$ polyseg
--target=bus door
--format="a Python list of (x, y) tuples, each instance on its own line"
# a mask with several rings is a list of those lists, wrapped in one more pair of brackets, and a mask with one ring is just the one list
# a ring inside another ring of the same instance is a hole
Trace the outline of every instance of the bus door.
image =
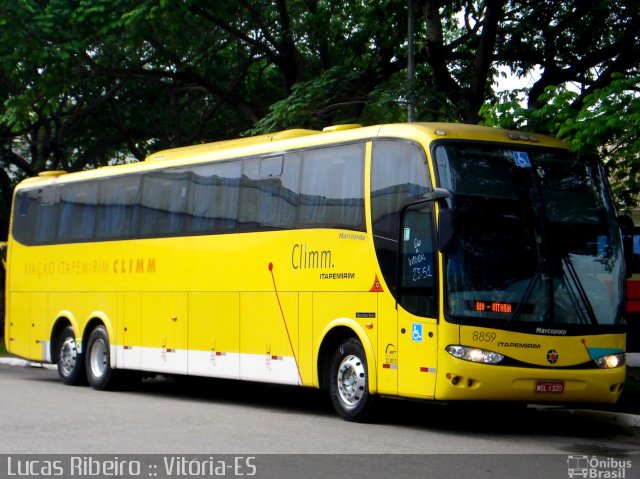
[(437, 362), (437, 284), (436, 255), (433, 224), (433, 203), (428, 202), (406, 208), (402, 217), (399, 243), (397, 299), (398, 355), (398, 394), (404, 396), (426, 398), (434, 396)]

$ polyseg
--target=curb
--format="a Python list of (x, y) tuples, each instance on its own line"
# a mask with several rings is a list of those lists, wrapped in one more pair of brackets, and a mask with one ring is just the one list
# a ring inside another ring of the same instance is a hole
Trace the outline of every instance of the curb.
[(626, 353), (626, 363), (627, 367), (640, 368), (640, 353)]
[(640, 428), (640, 415), (589, 409), (585, 409), (565, 408), (561, 406), (538, 406), (534, 405), (533, 408), (545, 411), (554, 414), (568, 414), (578, 418), (583, 418), (620, 427), (626, 429), (631, 429)]
[(25, 367), (42, 368), (50, 370), (56, 370), (57, 366), (53, 364), (46, 364), (34, 362), (12, 357), (0, 357), (0, 364), (12, 366), (17, 367)]

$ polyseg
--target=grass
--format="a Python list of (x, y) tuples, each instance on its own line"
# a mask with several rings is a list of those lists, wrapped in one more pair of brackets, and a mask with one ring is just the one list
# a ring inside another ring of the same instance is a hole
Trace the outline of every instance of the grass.
[(5, 338), (0, 336), (0, 356), (6, 356), (7, 354), (5, 347), (4, 339)]

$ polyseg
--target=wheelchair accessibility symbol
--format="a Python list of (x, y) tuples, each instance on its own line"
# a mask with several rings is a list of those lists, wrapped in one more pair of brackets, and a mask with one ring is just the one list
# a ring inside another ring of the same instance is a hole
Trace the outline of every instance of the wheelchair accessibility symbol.
[(417, 342), (422, 342), (423, 340), (423, 328), (421, 324), (417, 324), (415, 323), (413, 324), (412, 325), (412, 341)]
[(527, 153), (526, 152), (522, 152), (514, 151), (513, 154), (514, 161), (515, 165), (521, 168), (531, 168), (531, 163)]

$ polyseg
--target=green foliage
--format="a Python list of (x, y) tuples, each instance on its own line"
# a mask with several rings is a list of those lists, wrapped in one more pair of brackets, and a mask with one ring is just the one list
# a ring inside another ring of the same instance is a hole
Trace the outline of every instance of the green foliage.
[[(258, 121), (255, 125), (247, 134), (254, 135), (292, 128), (309, 128), (316, 129), (324, 127), (332, 115), (333, 110), (340, 109), (344, 110), (343, 105), (351, 101), (348, 97), (351, 90), (348, 86), (359, 79), (359, 73), (339, 67), (334, 67), (321, 74), (315, 79), (295, 84), (290, 95), (286, 98), (273, 104), (268, 114)], [(342, 116), (335, 119), (339, 123), (351, 123), (358, 119)]]
[[(406, 78), (406, 73), (403, 71), (393, 75), (385, 82), (379, 85), (368, 95), (368, 99), (365, 105), (358, 122), (366, 125), (403, 122), (407, 120), (407, 104), (409, 95)], [(418, 110), (424, 112), (423, 108)]]
[(481, 111), (487, 125), (513, 129), (523, 129), (547, 133), (558, 137), (567, 142), (572, 150), (581, 153), (596, 151), (601, 155), (611, 174), (612, 186), (619, 208), (627, 212), (638, 205), (638, 196), (640, 192), (640, 76), (626, 77), (616, 73), (610, 83), (583, 96), (578, 92), (566, 86), (549, 86), (538, 99), (541, 108), (526, 108), (521, 105), (519, 96), (513, 92), (504, 94), (499, 102), (484, 105)]
[[(639, 78), (640, 14), (635, 1), (540, 0), (535, 2), (457, 0), (448, 2), (425, 0), (414, 1), (416, 20), (416, 86), (411, 96), (406, 86), (407, 0), (220, 0), (215, 2), (154, 0), (16, 0), (0, 2), (0, 230), (6, 229), (12, 185), (20, 179), (46, 169), (78, 170), (113, 163), (140, 160), (157, 149), (289, 128), (318, 128), (337, 123), (374, 123), (404, 121), (408, 99), (414, 103), (419, 122), (437, 120), (476, 122), (484, 117), (487, 123), (539, 129), (571, 139), (574, 149), (600, 148), (606, 155), (614, 173), (627, 181), (624, 194), (634, 195), (637, 172), (637, 104), (630, 78)], [(498, 67), (522, 75), (539, 72), (533, 88), (496, 96), (493, 89)]]

